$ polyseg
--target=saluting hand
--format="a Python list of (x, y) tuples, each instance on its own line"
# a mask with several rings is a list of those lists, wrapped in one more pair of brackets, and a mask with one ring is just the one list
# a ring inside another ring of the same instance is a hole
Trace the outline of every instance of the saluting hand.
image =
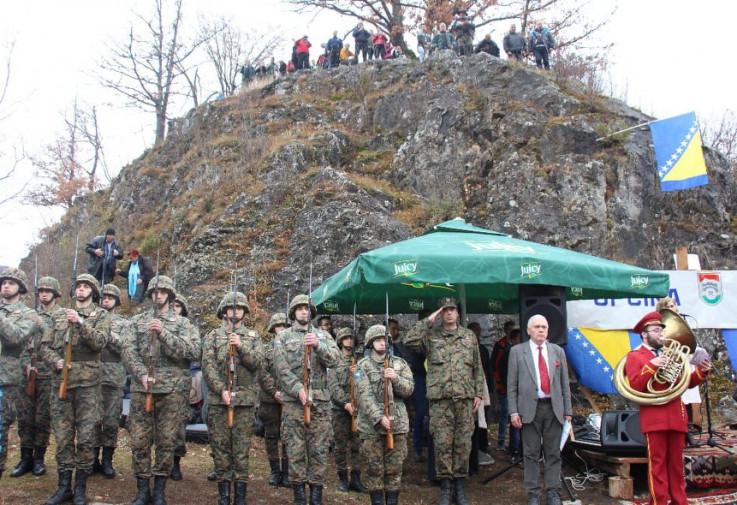
[(431, 327), (434, 323), (437, 317), (441, 312), (443, 308), (439, 308), (441, 309), (438, 309), (427, 317), (428, 326)]

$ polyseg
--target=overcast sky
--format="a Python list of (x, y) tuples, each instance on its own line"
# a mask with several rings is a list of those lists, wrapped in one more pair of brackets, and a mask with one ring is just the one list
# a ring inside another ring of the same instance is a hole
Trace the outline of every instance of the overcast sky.
[[(7, 167), (13, 147), (21, 146), (31, 155), (39, 153), (62, 130), (64, 113), (69, 111), (76, 97), (81, 103), (98, 106), (107, 164), (113, 175), (150, 145), (153, 135), (153, 115), (125, 107), (121, 99), (98, 84), (97, 65), (113, 42), (124, 38), (135, 12), (146, 13), (152, 2), (148, 0), (77, 0), (62, 2), (50, 0), (25, 0), (21, 2), (5, 2), (0, 20), (0, 58), (7, 53), (7, 44), (14, 42), (10, 92), (0, 113), (0, 149), (2, 166)], [(729, 58), (734, 36), (729, 26), (716, 23), (719, 18), (731, 23), (737, 13), (737, 3), (714, 0), (618, 0), (616, 13), (600, 36), (614, 43), (611, 56), (613, 81), (618, 94), (626, 97), (629, 103), (656, 117), (666, 117), (694, 110), (703, 121), (718, 118), (725, 109), (737, 110)], [(334, 28), (344, 33), (356, 23), (331, 13), (309, 15), (292, 13), (277, 0), (185, 0), (185, 19), (193, 25), (200, 16), (227, 17), (244, 30), (279, 30), (288, 41), (307, 33), (315, 45), (329, 37)], [(0, 228), (3, 244), (0, 254), (0, 265), (16, 265), (42, 228), (58, 219), (60, 211), (12, 205), (0, 209)], [(615, 2), (596, 0), (592, 8), (595, 14), (609, 11)], [(494, 27), (494, 38), (500, 43), (505, 26)], [(20, 176), (28, 176), (31, 170), (28, 164), (20, 166)], [(175, 116), (187, 111), (189, 102), (173, 110)], [(275, 58), (286, 59), (290, 53), (287, 46)], [(0, 190), (0, 195), (21, 180), (17, 179)]]

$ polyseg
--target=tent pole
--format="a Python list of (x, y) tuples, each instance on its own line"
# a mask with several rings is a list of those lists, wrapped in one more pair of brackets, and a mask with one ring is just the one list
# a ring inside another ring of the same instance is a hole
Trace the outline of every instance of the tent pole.
[(460, 316), (460, 321), (462, 326), (466, 327), (468, 322), (467, 319), (466, 296), (465, 288), (465, 284), (459, 284), (459, 294)]

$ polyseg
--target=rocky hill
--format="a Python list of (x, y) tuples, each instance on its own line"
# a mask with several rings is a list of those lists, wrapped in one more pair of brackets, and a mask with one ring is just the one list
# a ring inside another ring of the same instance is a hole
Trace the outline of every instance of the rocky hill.
[(706, 151), (711, 184), (694, 190), (663, 194), (659, 189), (649, 131), (637, 131), (597, 143), (596, 137), (649, 119), (620, 101), (589, 96), (532, 69), (481, 54), (462, 59), (442, 53), (424, 64), (410, 60), (379, 62), (286, 76), (258, 89), (200, 107), (178, 121), (165, 141), (124, 168), (110, 187), (78, 201), (59, 223), (45, 231), (37, 251), (45, 271), (69, 280), (76, 233), (82, 242), (113, 224), (125, 248), (135, 246), (154, 258), (160, 245), (162, 272), (176, 276), (178, 285), (190, 298), (203, 322), (213, 322), (211, 314), (237, 266), (241, 288), (249, 291), (259, 310), (272, 311), (283, 307), (288, 293), (307, 290), (307, 264), (314, 263), (316, 285), (363, 251), (412, 236), (443, 219), (461, 216), (475, 224), (524, 238), (652, 268), (671, 268), (674, 248), (682, 244), (701, 256), (703, 268), (737, 268), (737, 189), (734, 172), (718, 153)]

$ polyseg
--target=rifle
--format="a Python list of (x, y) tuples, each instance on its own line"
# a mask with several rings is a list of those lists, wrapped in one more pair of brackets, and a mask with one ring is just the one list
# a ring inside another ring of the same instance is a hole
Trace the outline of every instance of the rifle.
[[(145, 412), (149, 413), (153, 411), (153, 401), (152, 380), (155, 376), (155, 362), (158, 357), (158, 338), (156, 333), (150, 330), (149, 335), (149, 359), (147, 376), (145, 406), (144, 404)], [(154, 294), (158, 291), (160, 260), (160, 247), (157, 251), (156, 280), (153, 290)], [(155, 318), (159, 316), (159, 311), (156, 302), (154, 302), (154, 316)]]
[(356, 365), (357, 360), (355, 355), (356, 335), (356, 305), (354, 301), (353, 322), (353, 333), (352, 337), (353, 345), (353, 354), (351, 362), (350, 385), (350, 402), (352, 406), (351, 423), (351, 430), (353, 433), (357, 432), (357, 412), (356, 407), (355, 384), (355, 378), (352, 370)]
[[(25, 391), (27, 396), (34, 398), (36, 393), (36, 384), (37, 372), (35, 366), (35, 361), (34, 357), (36, 350), (35, 339), (31, 338), (29, 353), (30, 359), (30, 370), (27, 379)], [(40, 298), (38, 286), (38, 257), (36, 254), (35, 259), (34, 286), (35, 288), (35, 308), (38, 313), (40, 309)]]
[[(311, 421), (311, 403), (312, 399), (311, 384), (311, 357), (312, 347), (305, 346), (303, 369), (303, 375), (304, 385), (307, 397), (304, 407), (304, 424), (309, 425)], [(308, 317), (307, 334), (313, 331), (311, 323), (312, 317), (311, 309), (312, 305), (311, 298), (313, 269), (312, 262), (310, 262), (309, 284), (308, 291)]]
[[(228, 363), (227, 384), (230, 400), (227, 412), (227, 424), (228, 428), (232, 428), (234, 423), (234, 418), (233, 391), (236, 378), (236, 366), (235, 362), (236, 346), (228, 344)], [(235, 322), (237, 306), (236, 302), (237, 284), (236, 278), (237, 272), (234, 270), (232, 277), (232, 294), (233, 298), (232, 305), (232, 318), (230, 321), (231, 331), (235, 331)]]
[[(391, 412), (390, 407), (390, 395), (391, 381), (385, 377), (384, 380), (384, 414), (390, 421), (390, 427), (386, 431), (386, 449), (394, 449), (394, 440), (391, 425), (391, 420), (390, 416)], [(386, 296), (385, 336), (385, 351), (384, 370), (392, 366), (389, 358), (390, 342), (390, 337), (388, 328), (389, 320), (389, 304), (388, 293), (387, 291)]]
[[(58, 396), (60, 400), (66, 400), (67, 396), (69, 367), (70, 367), (72, 359), (72, 347), (71, 326), (68, 325), (65, 333), (64, 342), (64, 365), (62, 371), (62, 380), (59, 387)], [(77, 275), (77, 262), (79, 242), (79, 230), (76, 237), (75, 252), (73, 262), (73, 274), (70, 296), (73, 300), (75, 297), (75, 287)]]

